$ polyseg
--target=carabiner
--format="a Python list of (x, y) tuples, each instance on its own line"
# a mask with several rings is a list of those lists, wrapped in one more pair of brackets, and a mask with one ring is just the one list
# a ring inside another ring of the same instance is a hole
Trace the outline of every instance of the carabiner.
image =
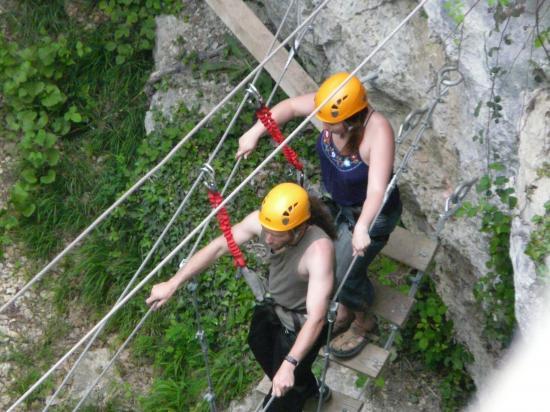
[(264, 105), (264, 101), (261, 95), (257, 89), (254, 85), (255, 84), (250, 83), (246, 89), (247, 98), (246, 98), (249, 103), (254, 105), (259, 108), (263, 106)]
[(213, 168), (210, 164), (206, 163), (200, 169), (205, 175), (205, 179), (204, 183), (208, 190), (212, 191), (216, 191), (215, 174), (215, 172)]
[[(473, 185), (477, 182), (478, 178), (473, 179), (463, 183), (459, 185), (447, 199), (445, 206), (445, 212), (447, 215), (450, 211), (452, 215), (460, 206), (462, 202), (469, 192)], [(455, 206), (451, 212), (451, 204)]]

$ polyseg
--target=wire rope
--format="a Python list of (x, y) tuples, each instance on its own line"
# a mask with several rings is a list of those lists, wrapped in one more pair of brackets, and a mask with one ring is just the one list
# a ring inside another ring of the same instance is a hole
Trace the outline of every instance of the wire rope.
[(51, 261), (5, 304), (0, 307), (0, 313), (1, 313), (38, 281), (70, 251), (92, 231), (95, 227), (109, 216), (114, 210), (175, 155), (180, 148), (184, 144), (224, 105), (263, 68), (268, 61), (298, 33), (302, 27), (308, 24), (322, 9), (330, 0), (324, 0), (291, 34), (276, 47), (236, 86), (200, 121), (195, 126), (191, 131), (174, 146), (166, 156), (135, 183), (68, 245)]
[[(11, 412), (30, 395), (33, 391), (100, 327), (100, 325), (111, 317), (124, 305), (163, 267), (189, 242), (192, 237), (199, 232), (218, 211), (232, 200), (242, 189), (246, 185), (281, 151), (284, 146), (289, 144), (327, 102), (342, 89), (353, 76), (373, 58), (385, 45), (416, 13), (428, 0), (422, 0), (369, 54), (349, 75), (346, 79), (325, 98), (314, 111), (303, 120), (284, 141), (271, 152), (213, 211), (200, 223), (144, 278), (118, 303), (113, 306), (110, 311), (46, 372), (6, 411)], [(324, 0), (302, 24), (308, 23), (329, 0)], [(238, 88), (242, 87), (245, 83), (262, 66), (258, 65), (239, 85)], [(222, 102), (224, 102), (236, 92), (236, 87)], [(278, 51), (282, 45), (270, 53), (270, 57)], [(211, 112), (222, 106), (221, 101)], [(291, 36), (298, 32), (299, 27), (292, 32)], [(207, 120), (203, 120), (199, 123), (202, 125)], [(192, 131), (198, 128), (197, 124)], [(261, 62), (265, 64), (266, 59)]]

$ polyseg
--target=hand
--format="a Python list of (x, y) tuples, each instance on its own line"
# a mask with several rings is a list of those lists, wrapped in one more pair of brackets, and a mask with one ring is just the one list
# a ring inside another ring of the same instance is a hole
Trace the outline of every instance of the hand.
[(285, 395), (294, 385), (294, 372), (295, 366), (288, 362), (283, 360), (282, 364), (274, 377), (272, 383), (273, 385), (272, 390), (272, 394), (277, 397), (281, 397)]
[(353, 256), (363, 256), (366, 248), (370, 245), (371, 241), (370, 237), (368, 233), (368, 227), (361, 225), (357, 224), (354, 229), (352, 238), (352, 242)]
[(166, 303), (171, 297), (177, 289), (170, 281), (159, 283), (153, 286), (150, 296), (146, 299), (146, 303), (154, 310), (156, 310)]
[(258, 143), (260, 137), (255, 132), (253, 127), (244, 134), (239, 138), (239, 147), (236, 154), (236, 158), (244, 157), (244, 159), (248, 158), (249, 154), (255, 149)]

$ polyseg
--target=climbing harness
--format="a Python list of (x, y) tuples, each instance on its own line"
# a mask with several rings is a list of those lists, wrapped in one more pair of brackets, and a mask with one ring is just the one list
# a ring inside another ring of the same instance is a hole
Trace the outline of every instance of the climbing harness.
[[(23, 394), (9, 407), (8, 412), (12, 411), (19, 405), (85, 342), (109, 319), (121, 308), (190, 241), (192, 237), (205, 228), (208, 223), (220, 209), (232, 200), (265, 166), (269, 162), (310, 122), (317, 112), (316, 109), (300, 123), (292, 133), (277, 147), (207, 216), (130, 291), (94, 326)], [(70, 250), (78, 243), (132, 193), (174, 156), (181, 146), (195, 134), (213, 115), (221, 107), (238, 92), (266, 63), (274, 55), (322, 10), (329, 0), (324, 0), (301, 24), (255, 68), (204, 117), (163, 159), (137, 182), (104, 212), (72, 242), (45, 267), (8, 302), (0, 308), (0, 313), (10, 305), (30, 287), (36, 282)], [(349, 79), (365, 66), (406, 23), (417, 13), (428, 0), (421, 0), (417, 6), (390, 32), (350, 74)], [(326, 100), (319, 104), (324, 105), (332, 96), (328, 96)], [(335, 89), (335, 95), (339, 89)]]

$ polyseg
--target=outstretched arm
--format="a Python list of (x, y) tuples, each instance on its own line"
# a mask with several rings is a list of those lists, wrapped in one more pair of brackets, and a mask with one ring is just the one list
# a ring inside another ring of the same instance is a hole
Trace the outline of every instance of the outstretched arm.
[[(306, 117), (315, 109), (314, 98), (314, 93), (298, 96), (281, 101), (271, 109), (272, 116), (275, 122), (281, 127), (289, 121), (297, 117)], [(243, 134), (239, 140), (239, 147), (235, 157), (242, 157), (247, 158), (250, 153), (255, 149), (261, 136), (267, 131), (262, 123), (258, 120), (253, 127)]]
[[(309, 281), (306, 301), (307, 311), (307, 319), (299, 333), (294, 344), (288, 354), (299, 362), (306, 357), (318, 338), (323, 328), (333, 286), (333, 264), (334, 252), (332, 242), (328, 239), (319, 239), (309, 247), (304, 256), (306, 265), (309, 275)], [(294, 364), (284, 360), (273, 379), (273, 394), (278, 397), (283, 396), (288, 390), (294, 386)]]
[[(170, 299), (180, 285), (203, 271), (221, 256), (228, 252), (227, 242), (223, 236), (219, 236), (203, 248), (193, 255), (191, 259), (181, 268), (176, 273), (172, 278), (165, 282), (159, 283), (153, 286), (150, 296), (146, 299), (146, 303), (154, 309), (157, 309)], [(249, 240), (254, 236), (260, 235), (261, 227), (258, 218), (258, 212), (254, 211), (239, 223), (235, 225), (232, 229), (233, 236), (237, 244), (241, 244)]]

